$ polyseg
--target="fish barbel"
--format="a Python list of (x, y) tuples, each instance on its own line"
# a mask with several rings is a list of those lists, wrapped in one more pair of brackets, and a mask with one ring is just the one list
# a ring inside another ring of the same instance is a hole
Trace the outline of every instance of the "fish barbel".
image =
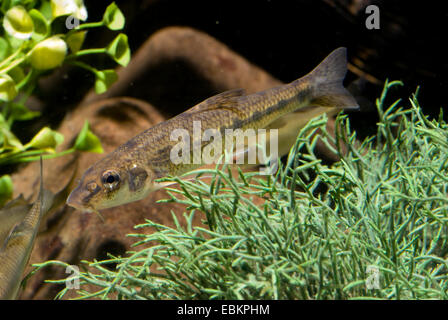
[[(212, 129), (224, 133), (226, 129), (258, 129), (272, 127), (272, 124), (281, 120), (286, 122), (296, 121), (293, 114), (303, 118), (310, 112), (315, 116), (326, 112), (350, 108), (358, 108), (357, 102), (342, 85), (347, 69), (346, 48), (339, 48), (335, 50), (307, 75), (290, 83), (252, 94), (245, 94), (243, 89), (230, 90), (209, 98), (188, 110), (139, 134), (87, 169), (77, 186), (67, 199), (67, 204), (80, 210), (94, 212), (103, 209), (139, 200), (145, 197), (151, 192), (164, 186), (154, 180), (170, 175), (179, 175), (200, 166), (195, 160), (190, 163), (174, 163), (170, 157), (172, 150), (179, 142), (170, 138), (171, 133), (177, 129), (182, 129), (194, 136), (194, 123), (199, 121), (201, 125), (200, 138), (205, 130)], [(200, 141), (201, 149), (211, 142)]]

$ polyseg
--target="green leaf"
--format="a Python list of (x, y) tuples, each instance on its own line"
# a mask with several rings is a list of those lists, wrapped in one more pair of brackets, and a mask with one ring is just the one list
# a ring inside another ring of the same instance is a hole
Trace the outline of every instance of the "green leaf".
[(72, 34), (67, 37), (66, 42), (70, 49), (72, 53), (74, 53), (78, 52), (81, 48), (85, 38), (87, 31), (79, 31), (81, 32), (76, 32)]
[(11, 6), (11, 4), (10, 6), (11, 0), (3, 0), (1, 4), (1, 8), (0, 6), (2, 13), (3, 13), (7, 11)]
[(29, 143), (25, 145), (25, 148), (43, 149), (47, 151), (53, 152), (56, 147), (63, 142), (64, 138), (63, 135), (47, 127), (44, 127), (37, 133)]
[(9, 45), (7, 41), (2, 37), (0, 37), (0, 61), (2, 61), (8, 56), (9, 50)]
[(96, 93), (100, 94), (106, 91), (118, 78), (118, 76), (114, 69), (109, 69), (107, 70), (98, 71), (95, 73), (96, 75), (95, 89)]
[(33, 33), (34, 27), (33, 21), (28, 13), (24, 7), (19, 5), (11, 8), (6, 13), (3, 22), (3, 26), (7, 33), (14, 37), (18, 39), (29, 39)]
[(15, 84), (11, 77), (9, 75), (3, 74), (4, 75), (0, 75), (0, 101), (10, 101), (14, 99), (17, 95), (17, 90), (15, 86)]
[(3, 142), (2, 140), (3, 145), (2, 148), (5, 149), (14, 149), (23, 150), (24, 148), (22, 144), (18, 138), (8, 129), (4, 127), (3, 126), (0, 130), (2, 134)]
[(63, 63), (67, 52), (67, 46), (64, 40), (63, 40), (57, 36), (53, 36), (39, 43), (34, 47), (29, 56), (29, 60), (31, 64), (35, 69), (42, 70), (46, 70), (55, 68)]
[(25, 77), (25, 75), (22, 68), (19, 65), (8, 72), (8, 74), (12, 79), (14, 82), (15, 83), (20, 83)]
[(12, 198), (13, 192), (13, 185), (11, 177), (8, 175), (3, 175), (0, 179), (0, 206), (3, 206), (6, 202), (7, 201)]
[(14, 52), (20, 48), (23, 44), (24, 41), (27, 40), (17, 38), (7, 33), (5, 33), (5, 38), (6, 38), (8, 42), (12, 52)]
[(121, 11), (114, 2), (108, 6), (104, 14), (103, 18), (103, 22), (105, 26), (112, 30), (120, 30), (124, 27), (125, 23), (125, 18), (122, 12)]
[(90, 131), (88, 121), (85, 121), (84, 125), (77, 138), (75, 142), (74, 148), (77, 150), (81, 151), (85, 151), (98, 153), (102, 153), (103, 149), (100, 142), (98, 138), (94, 133)]
[(30, 120), (39, 116), (41, 112), (36, 111), (32, 111), (30, 110), (25, 106), (21, 104), (12, 104), (11, 113), (10, 117), (15, 120), (19, 121), (23, 121)]
[(38, 10), (34, 9), (31, 9), (29, 13), (30, 16), (33, 21), (34, 25), (34, 32), (32, 36), (32, 38), (38, 41), (42, 40), (43, 39), (48, 35), (50, 31), (50, 27), (47, 21), (43, 15)]
[(52, 19), (52, 14), (51, 3), (48, 1), (43, 1), (38, 10), (44, 16), (47, 21), (51, 21)]
[(123, 66), (127, 66), (130, 60), (131, 54), (130, 55), (130, 50), (128, 44), (128, 38), (125, 34), (121, 33), (107, 46), (106, 51), (117, 63)]

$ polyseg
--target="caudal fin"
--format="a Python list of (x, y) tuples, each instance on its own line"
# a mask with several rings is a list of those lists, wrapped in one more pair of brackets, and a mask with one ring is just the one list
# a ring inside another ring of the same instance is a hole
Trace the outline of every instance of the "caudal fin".
[(351, 94), (343, 87), (343, 83), (347, 70), (346, 48), (341, 47), (335, 50), (331, 53), (313, 70), (306, 76), (306, 78), (312, 89), (312, 94), (311, 105), (316, 106), (336, 108), (347, 109), (359, 109), (359, 105)]

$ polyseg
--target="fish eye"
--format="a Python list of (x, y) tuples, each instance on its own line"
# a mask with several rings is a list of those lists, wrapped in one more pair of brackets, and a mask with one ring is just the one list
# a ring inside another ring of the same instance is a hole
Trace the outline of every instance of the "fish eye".
[(120, 181), (120, 177), (118, 173), (116, 171), (112, 170), (106, 170), (102, 175), (102, 182), (105, 187), (109, 190), (111, 191), (113, 190), (119, 185)]

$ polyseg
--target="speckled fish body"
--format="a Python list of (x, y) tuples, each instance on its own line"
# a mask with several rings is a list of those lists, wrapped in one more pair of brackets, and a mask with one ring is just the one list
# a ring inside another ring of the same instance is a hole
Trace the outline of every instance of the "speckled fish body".
[[(44, 191), (42, 185), (42, 175), (41, 177), (41, 186), (38, 198), (21, 221), (12, 228), (9, 235), (5, 240), (2, 247), (0, 247), (0, 299), (15, 299), (18, 293), (23, 274), (31, 253), (36, 235), (38, 231), (41, 218), (43, 213), (46, 209), (46, 203), (47, 196)], [(26, 210), (28, 208), (22, 207)]]
[[(347, 70), (346, 48), (339, 48), (332, 52), (326, 59), (307, 75), (290, 83), (253, 94), (246, 94), (240, 89), (227, 91), (212, 97), (171, 119), (156, 125), (136, 136), (90, 167), (84, 174), (78, 186), (70, 195), (67, 201), (69, 205), (84, 211), (94, 211), (123, 204), (144, 198), (148, 193), (162, 187), (153, 180), (169, 175), (178, 175), (200, 166), (194, 158), (190, 163), (174, 163), (170, 157), (172, 148), (180, 142), (171, 138), (172, 131), (184, 129), (190, 136), (194, 138), (194, 122), (201, 122), (201, 132), (197, 136), (202, 137), (204, 130), (213, 129), (224, 135), (226, 129), (257, 129), (271, 127), (280, 120), (288, 121), (288, 114), (293, 119), (303, 111), (320, 110), (313, 116), (330, 111), (358, 107), (355, 100), (342, 84)], [(199, 143), (203, 149), (208, 142), (192, 140), (192, 144)]]

